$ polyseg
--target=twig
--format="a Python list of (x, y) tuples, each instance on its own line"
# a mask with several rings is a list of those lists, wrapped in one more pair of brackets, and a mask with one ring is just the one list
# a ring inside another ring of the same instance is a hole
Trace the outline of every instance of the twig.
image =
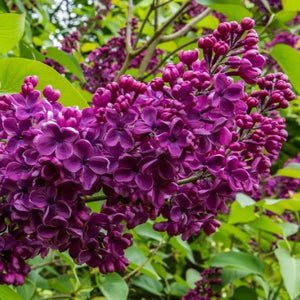
[(208, 15), (211, 11), (211, 10), (212, 9), (208, 8), (204, 11), (190, 22), (183, 27), (183, 28), (176, 32), (172, 34), (165, 36), (161, 37), (160, 42), (165, 42), (173, 40), (178, 38), (184, 35), (189, 31), (201, 20)]
[(166, 23), (161, 26), (147, 42), (141, 47), (132, 52), (132, 54), (134, 57), (140, 54), (150, 46), (153, 42), (154, 41), (164, 33), (168, 26), (174, 22), (184, 11), (187, 6), (192, 2), (192, 0), (188, 0), (183, 3), (178, 11), (166, 21)]
[(157, 31), (159, 24), (158, 20), (159, 14), (159, 0), (156, 0), (155, 12), (154, 23), (154, 27), (155, 31)]
[(144, 27), (145, 26), (148, 19), (151, 13), (154, 9), (154, 4), (155, 0), (153, 0), (153, 1), (145, 17), (138, 33), (134, 44), (133, 47), (134, 51), (136, 49), (138, 42), (142, 34)]
[(175, 0), (169, 0), (163, 3), (159, 4), (158, 3), (155, 7), (155, 9), (163, 6), (172, 2), (173, 1)]
[(127, 53), (129, 53), (131, 50), (131, 44), (132, 26), (132, 16), (133, 6), (133, 2), (132, 0), (128, 0), (128, 13), (126, 23), (126, 35), (125, 40)]
[(198, 39), (199, 38), (194, 38), (194, 39), (182, 45), (171, 52), (162, 60), (148, 73), (141, 79), (142, 81), (144, 80), (151, 75), (158, 69), (172, 56), (177, 52), (182, 49), (191, 44), (196, 42)]
[(107, 196), (103, 194), (103, 195), (87, 196), (83, 198), (85, 202), (90, 202), (99, 201), (106, 200), (107, 198)]
[(150, 251), (150, 253), (147, 259), (135, 269), (123, 277), (124, 281), (125, 280), (129, 278), (135, 274), (141, 269), (142, 269), (145, 264), (153, 257), (162, 245), (165, 239), (163, 238), (159, 243), (157, 246), (157, 247)]

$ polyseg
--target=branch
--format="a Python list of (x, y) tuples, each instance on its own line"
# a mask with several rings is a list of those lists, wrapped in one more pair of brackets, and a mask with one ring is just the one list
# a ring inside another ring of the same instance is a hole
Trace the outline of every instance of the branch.
[(172, 34), (165, 36), (163, 36), (160, 40), (160, 42), (165, 42), (173, 40), (182, 36), (189, 32), (198, 22), (208, 15), (211, 11), (211, 10), (212, 9), (208, 8), (204, 11), (190, 22), (183, 27), (183, 28), (176, 32)]
[(119, 82), (118, 81), (121, 76), (121, 75), (125, 74), (125, 73), (129, 66), (132, 60), (135, 56), (132, 55), (132, 52), (128, 52), (125, 61), (122, 66), (114, 80), (115, 82)]
[(133, 2), (132, 0), (128, 0), (128, 13), (126, 23), (126, 38), (125, 36), (126, 48), (128, 54), (131, 50), (131, 46), (132, 24), (132, 16), (133, 6)]
[(88, 196), (87, 196), (82, 199), (86, 202), (90, 202), (99, 201), (105, 200), (107, 199), (107, 195), (103, 194), (102, 195)]
[(157, 46), (159, 42), (159, 39), (156, 39), (149, 47), (140, 65), (138, 74), (136, 79), (139, 80), (141, 80), (142, 79), (145, 72), (153, 54), (154, 53)]
[(192, 2), (192, 0), (189, 0), (185, 1), (177, 12), (167, 20), (165, 24), (163, 24), (145, 44), (141, 47), (132, 52), (133, 57), (135, 57), (140, 54), (145, 50), (158, 38), (162, 35), (169, 25), (173, 23), (180, 15), (184, 13), (185, 8)]
[(159, 4), (158, 3), (155, 7), (155, 9), (163, 6), (167, 4), (172, 2), (173, 1), (175, 0), (169, 0), (163, 3)]
[(203, 173), (201, 172), (202, 173), (197, 173), (187, 178), (180, 180), (177, 181), (177, 184), (180, 185), (181, 185), (193, 182), (197, 180), (202, 177), (203, 177)]
[(191, 44), (196, 42), (198, 39), (199, 38), (194, 38), (194, 39), (182, 45), (171, 52), (161, 61), (148, 73), (141, 79), (143, 81), (148, 77), (154, 73), (160, 67), (172, 56), (177, 52), (187, 46)]
[(141, 269), (142, 269), (145, 264), (153, 257), (162, 245), (165, 239), (164, 237), (161, 241), (160, 239), (159, 245), (158, 243), (157, 247), (150, 251), (150, 253), (147, 259), (135, 269), (131, 272), (124, 276), (123, 279), (125, 280), (129, 278), (135, 274)]

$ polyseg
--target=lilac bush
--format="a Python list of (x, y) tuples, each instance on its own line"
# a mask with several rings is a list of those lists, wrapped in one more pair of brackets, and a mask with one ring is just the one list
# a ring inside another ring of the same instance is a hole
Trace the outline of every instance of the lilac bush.
[[(199, 49), (179, 52), (179, 64), (168, 63), (163, 69), (162, 78), (157, 77), (148, 84), (136, 81), (129, 75), (122, 75), (118, 83), (112, 82), (96, 89), (91, 107), (80, 110), (76, 107), (64, 107), (57, 102), (61, 93), (47, 85), (41, 95), (36, 89), (37, 77), (31, 76), (26, 78), (19, 94), (5, 95), (0, 96), (1, 139), (0, 152), (1, 201), (0, 212), (2, 234), (0, 238), (0, 283), (21, 285), (30, 270), (26, 260), (40, 254), (43, 258), (50, 249), (67, 250), (76, 263), (99, 268), (101, 273), (124, 271), (129, 262), (123, 252), (132, 245), (132, 236), (126, 230), (161, 216), (165, 220), (155, 223), (154, 229), (167, 232), (171, 236), (182, 234), (182, 239), (186, 240), (201, 230), (211, 235), (221, 223), (217, 219), (217, 211), (226, 212), (226, 201), (232, 201), (237, 192), (250, 193), (259, 189), (260, 175), (269, 175), (271, 163), (277, 158), (282, 144), (286, 139), (285, 123), (276, 110), (288, 107), (288, 102), (295, 97), (286, 76), (280, 73), (261, 76), (265, 58), (257, 50), (258, 37), (252, 19), (246, 18), (240, 22), (223, 22), (211, 35), (199, 39), (198, 45), (203, 51), (203, 59), (199, 60)], [(103, 194), (97, 198), (104, 201), (100, 211), (92, 213), (85, 203), (95, 199), (93, 195), (99, 191)]]

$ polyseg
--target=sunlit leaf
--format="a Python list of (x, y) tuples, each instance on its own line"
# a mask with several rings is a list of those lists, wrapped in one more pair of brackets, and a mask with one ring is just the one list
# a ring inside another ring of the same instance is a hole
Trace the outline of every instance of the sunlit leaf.
[(23, 35), (25, 26), (25, 14), (5, 13), (1, 14), (0, 15), (0, 52), (2, 53), (6, 53), (18, 44), (19, 41)]

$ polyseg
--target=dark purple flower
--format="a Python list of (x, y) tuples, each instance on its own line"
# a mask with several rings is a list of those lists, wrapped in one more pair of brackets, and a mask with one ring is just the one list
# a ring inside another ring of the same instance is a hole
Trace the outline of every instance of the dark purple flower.
[(68, 158), (72, 155), (73, 151), (73, 143), (78, 136), (78, 132), (74, 129), (69, 127), (65, 127), (61, 128), (55, 123), (50, 121), (42, 125), (42, 133), (36, 136), (34, 140), (34, 145), (35, 143), (37, 149), (41, 154), (46, 155), (51, 155), (54, 151), (57, 158), (63, 160)]
[(66, 159), (63, 163), (65, 168), (71, 172), (80, 172), (80, 181), (82, 184), (84, 189), (87, 190), (91, 189), (97, 178), (97, 175), (102, 175), (108, 172), (109, 160), (105, 157), (94, 155), (94, 149), (89, 141), (85, 140), (78, 140), (74, 145), (73, 154), (70, 158)]

